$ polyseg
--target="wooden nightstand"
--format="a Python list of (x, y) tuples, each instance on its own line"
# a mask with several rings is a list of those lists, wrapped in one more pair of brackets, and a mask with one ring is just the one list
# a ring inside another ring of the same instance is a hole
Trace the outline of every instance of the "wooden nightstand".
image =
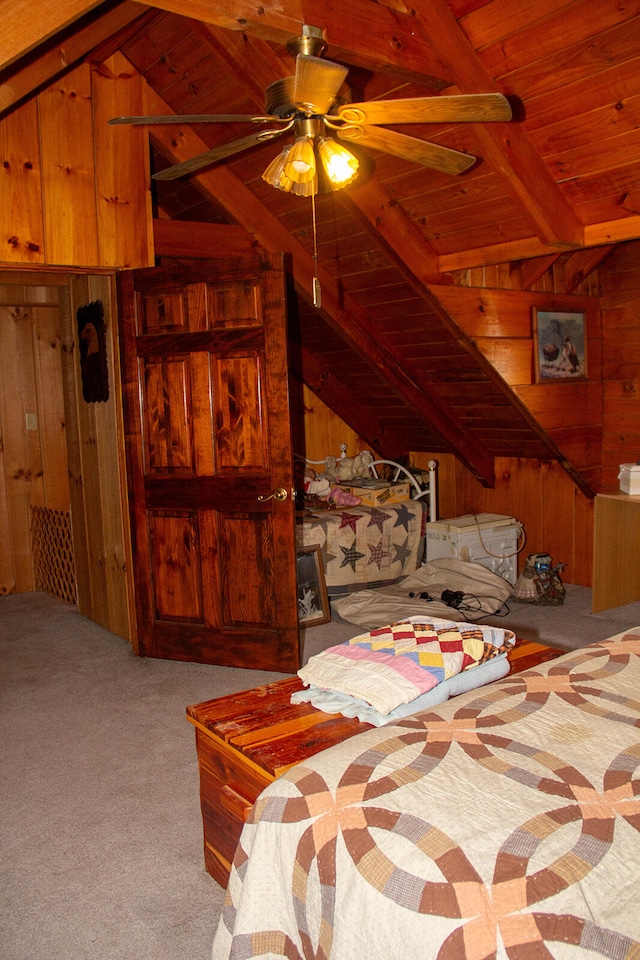
[[(329, 747), (371, 728), (368, 724), (336, 714), (326, 714), (307, 704), (290, 704), (291, 693), (303, 687), (297, 676), (187, 707), (187, 718), (196, 728), (196, 745), (199, 765), (201, 805), (203, 819), (205, 868), (219, 884), (226, 886), (240, 833), (254, 802), (265, 787), (292, 766)], [(518, 641), (509, 655), (513, 674), (561, 655), (564, 651), (528, 641)]]

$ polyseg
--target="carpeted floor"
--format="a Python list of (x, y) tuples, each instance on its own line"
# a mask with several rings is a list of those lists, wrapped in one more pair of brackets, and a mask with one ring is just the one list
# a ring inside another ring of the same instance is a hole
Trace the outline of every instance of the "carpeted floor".
[[(280, 678), (282, 674), (136, 658), (126, 642), (84, 618), (74, 609), (39, 592), (0, 597), (0, 622), (2, 785), (0, 804), (0, 836), (2, 840), (0, 958), (7, 960), (207, 960), (222, 903), (223, 892), (204, 870), (198, 779), (193, 727), (185, 719), (185, 706)], [(566, 604), (559, 608), (539, 608), (513, 604), (508, 618), (500, 621), (522, 635), (569, 649), (640, 624), (640, 603), (594, 616), (590, 614), (590, 590), (568, 586)], [(305, 658), (362, 630), (342, 621), (306, 630)]]

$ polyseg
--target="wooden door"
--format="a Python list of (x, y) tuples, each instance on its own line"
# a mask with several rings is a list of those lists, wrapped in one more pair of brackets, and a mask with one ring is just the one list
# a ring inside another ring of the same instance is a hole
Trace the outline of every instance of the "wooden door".
[[(285, 283), (281, 257), (266, 254), (121, 273), (119, 281), (122, 368), (139, 651), (140, 655), (291, 672), (299, 667), (295, 564), (293, 480), (286, 346)], [(282, 500), (270, 495), (280, 489)]]

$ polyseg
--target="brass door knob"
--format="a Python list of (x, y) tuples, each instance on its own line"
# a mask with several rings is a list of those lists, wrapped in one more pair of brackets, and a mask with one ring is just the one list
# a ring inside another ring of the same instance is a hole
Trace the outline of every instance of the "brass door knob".
[(288, 493), (286, 489), (281, 487), (273, 491), (270, 495), (266, 496), (259, 495), (257, 498), (259, 502), (265, 502), (271, 499), (275, 499), (278, 502), (282, 502), (286, 501), (288, 497)]

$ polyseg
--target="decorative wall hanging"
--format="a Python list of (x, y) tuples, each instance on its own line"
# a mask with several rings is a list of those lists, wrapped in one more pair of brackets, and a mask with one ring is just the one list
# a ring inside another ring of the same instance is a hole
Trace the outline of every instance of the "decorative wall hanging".
[(82, 396), (87, 403), (109, 401), (109, 392), (106, 341), (106, 328), (102, 301), (98, 300), (78, 308), (77, 319), (82, 387)]
[(549, 382), (578, 381), (587, 379), (586, 333), (585, 324), (586, 316), (584, 312), (570, 312), (554, 310), (540, 310), (534, 307), (534, 345), (535, 377), (536, 383)]

